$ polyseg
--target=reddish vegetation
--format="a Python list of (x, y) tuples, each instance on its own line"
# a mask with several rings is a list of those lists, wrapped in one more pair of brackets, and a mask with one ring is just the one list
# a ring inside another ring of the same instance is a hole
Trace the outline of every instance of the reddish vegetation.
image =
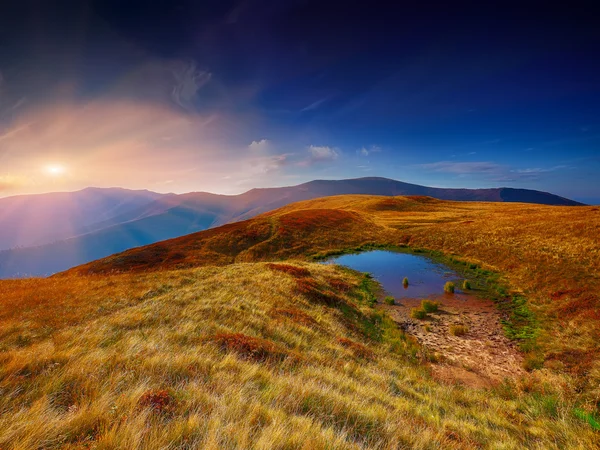
[(597, 316), (600, 312), (600, 298), (594, 294), (581, 295), (580, 297), (571, 299), (557, 308), (558, 317), (571, 318), (580, 314), (584, 313), (589, 316)]
[(141, 408), (149, 408), (154, 412), (159, 414), (168, 415), (175, 413), (176, 404), (176, 400), (168, 390), (149, 390), (142, 395), (138, 401), (138, 406)]
[(287, 355), (284, 351), (280, 350), (274, 343), (264, 339), (245, 335), (241, 333), (220, 333), (213, 336), (214, 341), (218, 343), (224, 351), (232, 351), (238, 354), (242, 358), (258, 362), (264, 362), (270, 360), (283, 360)]
[(304, 268), (299, 267), (287, 264), (276, 264), (272, 263), (267, 265), (269, 269), (286, 273), (296, 278), (307, 277), (311, 275), (310, 271)]
[(374, 359), (374, 353), (369, 349), (365, 346), (361, 344), (346, 338), (341, 337), (337, 338), (337, 342), (346, 348), (352, 351), (356, 357), (367, 359)]
[(284, 317), (289, 319), (297, 323), (308, 326), (312, 326), (318, 323), (309, 315), (301, 310), (294, 308), (276, 308), (271, 311), (272, 316)]
[(333, 279), (329, 281), (330, 286), (336, 291), (338, 292), (345, 293), (349, 292), (352, 288), (352, 286), (348, 283), (342, 280)]
[(290, 212), (279, 217), (279, 232), (292, 234), (299, 231), (306, 233), (310, 233), (324, 229), (335, 229), (339, 231), (350, 230), (354, 228), (354, 222), (361, 219), (360, 214), (347, 211), (331, 209), (310, 209)]
[(323, 292), (316, 281), (314, 279), (306, 278), (299, 278), (297, 281), (297, 289), (298, 293), (305, 296), (311, 301), (324, 304), (328, 306), (335, 306), (343, 303), (343, 299), (332, 293)]
[(598, 356), (592, 351), (586, 351), (574, 349), (570, 349), (560, 352), (553, 352), (546, 356), (546, 361), (557, 361), (564, 365), (565, 369), (572, 374), (579, 376), (585, 375), (589, 371)]
[(579, 295), (584, 292), (584, 289), (579, 288), (577, 289), (565, 289), (556, 291), (550, 294), (551, 298), (554, 300), (561, 300), (566, 297), (569, 296), (575, 296)]

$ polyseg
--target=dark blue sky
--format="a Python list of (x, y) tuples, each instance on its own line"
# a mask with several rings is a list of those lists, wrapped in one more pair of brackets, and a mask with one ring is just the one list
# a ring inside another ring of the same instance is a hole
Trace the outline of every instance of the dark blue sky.
[(83, 187), (87, 185), (112, 185), (166, 191), (205, 190), (232, 193), (255, 187), (294, 184), (316, 178), (384, 176), (420, 184), (447, 187), (513, 186), (544, 190), (585, 201), (600, 202), (600, 34), (590, 3), (553, 5), (461, 4), (357, 2), (237, 0), (200, 2), (154, 1), (3, 2), (0, 11), (0, 195)]

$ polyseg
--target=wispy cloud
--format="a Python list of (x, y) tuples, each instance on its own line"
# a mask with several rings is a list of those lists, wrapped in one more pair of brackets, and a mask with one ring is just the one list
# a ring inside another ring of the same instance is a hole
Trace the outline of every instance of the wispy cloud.
[(282, 154), (276, 155), (267, 156), (252, 160), (250, 164), (253, 169), (253, 172), (258, 175), (263, 174), (271, 173), (277, 171), (283, 167), (290, 164), (290, 154)]
[(416, 165), (418, 167), (430, 171), (452, 174), (462, 177), (472, 176), (482, 178), (488, 181), (502, 182), (532, 180), (536, 180), (545, 174), (561, 170), (572, 169), (573, 167), (562, 165), (558, 165), (546, 168), (537, 167), (533, 168), (515, 169), (505, 165), (487, 161), (465, 162), (443, 161)]
[(439, 162), (420, 164), (418, 166), (424, 169), (437, 172), (449, 173), (461, 175), (479, 173), (496, 173), (505, 170), (505, 166), (492, 162), (466, 162), (444, 161), (439, 161)]
[(300, 110), (300, 112), (305, 112), (315, 110), (317, 109), (325, 103), (330, 100), (331, 96), (326, 96), (312, 103)]
[(338, 149), (332, 147), (326, 146), (318, 146), (310, 145), (308, 148), (309, 155), (308, 164), (312, 164), (322, 162), (329, 162), (337, 160), (340, 154)]
[(357, 150), (357, 154), (361, 156), (368, 156), (373, 153), (376, 153), (381, 152), (381, 148), (379, 146), (375, 145), (371, 145), (370, 147), (363, 147), (359, 150)]
[(271, 144), (270, 146), (270, 141), (266, 139), (262, 139), (260, 140), (254, 141), (248, 146), (249, 150), (255, 153), (265, 153), (269, 151)]
[(0, 136), (0, 141), (11, 138), (20, 132), (25, 130), (31, 125), (30, 123), (26, 123), (26, 124), (19, 126), (8, 131), (1, 135)]
[(186, 64), (178, 64), (172, 71), (175, 80), (175, 84), (172, 89), (171, 96), (172, 100), (181, 107), (189, 111), (194, 111), (194, 106), (193, 102), (198, 92), (203, 86), (209, 82), (212, 76), (210, 72), (197, 69), (195, 62), (192, 61)]

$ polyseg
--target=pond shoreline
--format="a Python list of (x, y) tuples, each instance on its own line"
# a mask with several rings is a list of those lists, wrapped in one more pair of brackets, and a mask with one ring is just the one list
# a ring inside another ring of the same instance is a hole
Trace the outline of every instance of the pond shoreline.
[[(523, 367), (524, 358), (518, 349), (518, 342), (507, 337), (504, 326), (508, 313), (500, 309), (498, 303), (493, 300), (493, 291), (480, 279), (467, 277), (473, 288), (464, 291), (457, 289), (452, 293), (444, 293), (444, 281), (451, 281), (458, 285), (465, 275), (446, 264), (443, 257), (433, 258), (427, 254), (404, 248), (400, 251), (383, 248), (374, 248), (362, 251), (342, 252), (325, 261), (370, 274), (381, 286), (378, 295), (378, 307), (385, 310), (401, 329), (415, 338), (431, 355), (431, 370), (434, 377), (444, 382), (463, 384), (478, 388), (489, 388), (507, 379), (512, 379), (525, 374)], [(421, 317), (412, 311), (421, 309), (421, 302), (425, 299), (436, 304), (436, 310), (427, 312)], [(409, 286), (401, 285), (404, 276), (408, 276)], [(390, 294), (394, 294), (394, 300), (392, 305)]]

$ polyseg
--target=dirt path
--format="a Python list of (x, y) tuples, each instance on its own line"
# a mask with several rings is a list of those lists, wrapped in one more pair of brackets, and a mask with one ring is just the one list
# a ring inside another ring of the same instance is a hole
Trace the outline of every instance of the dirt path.
[[(411, 318), (411, 309), (421, 306), (421, 299), (399, 299), (394, 306), (388, 305), (384, 306), (405, 331), (416, 337), (419, 342), (432, 351), (441, 355), (440, 362), (432, 364), (432, 374), (442, 381), (457, 382), (476, 387), (489, 387), (507, 378), (517, 377), (525, 373), (522, 367), (522, 356), (518, 351), (514, 343), (504, 336), (500, 321), (501, 316), (492, 301), (478, 298), (474, 295), (460, 294), (446, 294), (433, 299), (441, 304), (436, 313), (429, 313), (427, 319), (419, 320)], [(469, 329), (462, 337), (451, 334), (452, 325), (464, 325)]]

